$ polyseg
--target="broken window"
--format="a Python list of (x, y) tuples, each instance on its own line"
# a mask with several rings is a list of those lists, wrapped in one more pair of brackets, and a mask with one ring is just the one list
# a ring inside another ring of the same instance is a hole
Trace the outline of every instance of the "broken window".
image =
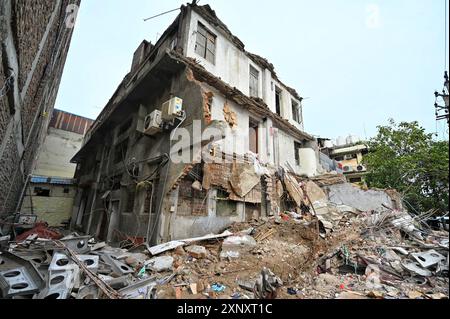
[(301, 115), (299, 103), (295, 102), (297, 101), (292, 100), (292, 112), (293, 120), (298, 123), (300, 124), (301, 122)]
[(295, 158), (296, 165), (300, 166), (300, 158), (299, 151), (302, 147), (302, 145), (300, 143), (296, 142), (294, 142), (294, 146)]
[(275, 98), (275, 103), (276, 113), (281, 116), (281, 93), (282, 93), (280, 88), (276, 87)]
[(35, 196), (40, 197), (50, 197), (50, 189), (41, 187), (36, 187), (35, 186), (34, 191)]
[(128, 147), (128, 138), (120, 143), (118, 143), (115, 147), (114, 160), (114, 164), (117, 164), (121, 162), (125, 159)]
[(257, 121), (250, 119), (249, 120), (249, 150), (254, 153), (257, 154), (259, 153), (258, 136), (258, 129), (259, 125)]
[(215, 62), (216, 37), (213, 33), (209, 32), (203, 24), (198, 23), (197, 35), (195, 49), (196, 53), (210, 62), (214, 64)]
[(249, 84), (249, 88), (250, 96), (255, 97), (259, 97), (259, 89), (258, 91), (259, 83), (259, 71), (254, 68), (254, 67), (250, 65), (250, 70), (249, 74), (250, 74)]

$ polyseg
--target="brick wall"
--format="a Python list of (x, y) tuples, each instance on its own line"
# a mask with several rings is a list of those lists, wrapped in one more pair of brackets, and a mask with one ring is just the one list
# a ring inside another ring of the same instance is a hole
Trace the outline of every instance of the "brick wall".
[(72, 4), (79, 5), (80, 0), (1, 0), (0, 5), (0, 42), (1, 46), (0, 55), (0, 89), (4, 86), (5, 80), (10, 73), (9, 68), (14, 70), (14, 85), (10, 90), (9, 98), (5, 93), (0, 97), (0, 216), (13, 213), (21, 194), (26, 177), (31, 172), (36, 161), (37, 152), (45, 137), (48, 125), (54, 106), (72, 34), (74, 28), (67, 28), (65, 23), (67, 5)]

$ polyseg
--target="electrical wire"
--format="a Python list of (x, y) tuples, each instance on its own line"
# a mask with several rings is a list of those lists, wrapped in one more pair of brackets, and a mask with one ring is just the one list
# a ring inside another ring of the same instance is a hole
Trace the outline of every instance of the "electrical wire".
[[(155, 232), (161, 213), (162, 206), (164, 199), (166, 191), (166, 185), (169, 173), (169, 168), (166, 168), (166, 171), (164, 180), (163, 184), (161, 184), (163, 189), (161, 197), (159, 201), (158, 209), (156, 212), (156, 219), (152, 228), (151, 235), (153, 238), (153, 233)], [(177, 126), (171, 133), (169, 139), (169, 156), (171, 159), (172, 139), (178, 129), (183, 123), (186, 119), (187, 115), (186, 116), (186, 112), (183, 112), (183, 117), (180, 122)], [(147, 242), (149, 242), (150, 236), (148, 239), (147, 237)]]
[(444, 50), (444, 69), (447, 70), (447, 57), (448, 59), (447, 52), (447, 46), (448, 42), (447, 33), (447, 1), (449, 0), (444, 0), (445, 5), (444, 16), (445, 14), (444, 23), (444, 35), (445, 33), (444, 41), (445, 45)]

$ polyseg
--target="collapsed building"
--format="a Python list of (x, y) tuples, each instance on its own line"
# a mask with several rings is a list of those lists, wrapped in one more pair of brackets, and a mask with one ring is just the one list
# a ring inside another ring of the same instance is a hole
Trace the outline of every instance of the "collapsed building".
[(80, 0), (48, 0), (40, 1), (10, 0), (1, 0), (0, 5), (0, 189), (0, 217), (8, 217), (17, 212), (31, 173), (36, 163), (36, 156), (45, 137), (48, 125), (50, 121), (73, 31), (73, 23)]
[(83, 147), (72, 159), (78, 164), (76, 178), (79, 186), (72, 217), (72, 227), (108, 241), (119, 240), (125, 237), (146, 238), (150, 243), (217, 232), (235, 221), (243, 221), (260, 216), (269, 216), (297, 206), (294, 199), (279, 201), (283, 193), (280, 179), (276, 177), (279, 168), (284, 167), (294, 176), (315, 176), (321, 171), (316, 140), (304, 131), (301, 96), (278, 78), (273, 65), (264, 58), (246, 51), (243, 43), (233, 34), (208, 5), (189, 4), (181, 7), (181, 13), (155, 44), (144, 41), (135, 52), (131, 69), (86, 135)]

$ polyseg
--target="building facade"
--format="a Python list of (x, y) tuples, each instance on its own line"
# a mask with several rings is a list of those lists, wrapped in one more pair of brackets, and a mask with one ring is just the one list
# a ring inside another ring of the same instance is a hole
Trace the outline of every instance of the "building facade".
[(37, 157), (37, 162), (23, 200), (20, 212), (23, 213), (34, 214), (38, 216), (38, 220), (47, 222), (51, 226), (56, 226), (60, 225), (71, 218), (72, 209), (77, 188), (74, 182), (74, 177), (76, 168), (75, 164), (70, 163), (71, 158), (81, 149), (84, 135), (93, 122), (93, 120), (55, 109), (53, 113), (45, 140)]
[(317, 142), (312, 136), (304, 132), (301, 95), (280, 81), (273, 66), (266, 59), (246, 51), (243, 43), (233, 34), (208, 5), (189, 4), (181, 7), (181, 12), (155, 45), (144, 41), (135, 52), (131, 69), (86, 135), (82, 149), (72, 160), (78, 164), (76, 176), (79, 186), (72, 217), (72, 227), (108, 241), (120, 240), (130, 236), (145, 238), (152, 243), (195, 236), (219, 231), (233, 222), (277, 214), (290, 206), (293, 201), (288, 195), (283, 199), (290, 184), (278, 169), (284, 167), (294, 179), (318, 174), (320, 170)]
[(24, 194), (29, 174), (33, 171), (36, 161), (36, 156), (45, 136), (52, 113), (73, 31), (73, 22), (80, 0), (1, 0), (0, 5), (0, 189), (0, 218), (15, 213), (20, 208), (19, 204)]

